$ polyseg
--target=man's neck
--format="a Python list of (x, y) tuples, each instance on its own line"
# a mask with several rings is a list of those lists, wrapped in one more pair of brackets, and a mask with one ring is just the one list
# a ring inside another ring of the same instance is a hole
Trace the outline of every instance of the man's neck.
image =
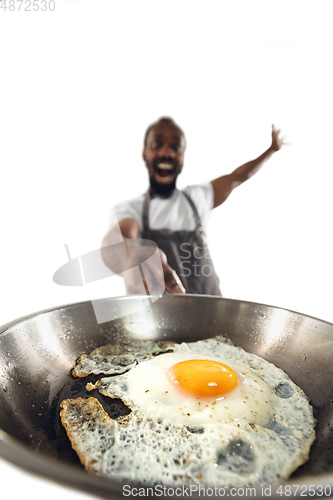
[(149, 190), (151, 197), (155, 197), (158, 196), (164, 198), (169, 198), (176, 190), (175, 182), (172, 186), (166, 186), (161, 188), (161, 185), (154, 183), (151, 179), (150, 183)]

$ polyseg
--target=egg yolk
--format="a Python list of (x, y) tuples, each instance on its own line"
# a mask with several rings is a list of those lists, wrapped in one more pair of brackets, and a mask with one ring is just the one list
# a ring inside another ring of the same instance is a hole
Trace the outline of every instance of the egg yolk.
[(238, 384), (238, 379), (236, 373), (228, 366), (222, 363), (216, 361), (200, 359), (195, 359), (177, 363), (167, 370), (167, 377), (171, 385), (184, 392), (195, 397), (209, 398), (210, 397), (216, 398), (220, 397), (236, 388)]

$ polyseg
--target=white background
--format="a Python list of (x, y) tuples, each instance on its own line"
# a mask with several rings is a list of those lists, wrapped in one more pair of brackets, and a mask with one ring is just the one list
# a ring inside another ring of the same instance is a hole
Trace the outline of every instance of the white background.
[[(280, 127), (290, 143), (273, 157), (257, 175), (237, 189), (226, 202), (212, 213), (208, 231), (210, 247), (224, 296), (288, 308), (333, 322), (332, 291), (332, 115), (332, 60), (333, 50), (331, 1), (310, 2), (303, 0), (258, 1), (132, 0), (56, 0), (55, 12), (15, 12), (0, 10), (0, 91), (1, 245), (0, 249), (1, 297), (0, 324), (44, 308), (104, 296), (116, 296), (124, 293), (123, 283), (117, 277), (82, 288), (56, 286), (52, 280), (53, 273), (68, 260), (64, 245), (68, 245), (72, 258), (99, 247), (107, 226), (110, 209), (115, 203), (142, 193), (147, 187), (147, 174), (141, 158), (143, 136), (147, 125), (162, 115), (172, 116), (184, 130), (187, 138), (185, 165), (178, 187), (211, 180), (258, 156), (270, 145), (271, 123)], [(88, 496), (35, 478), (0, 459), (1, 482), (17, 498), (34, 486), (39, 498), (45, 494), (50, 498), (83, 498)]]

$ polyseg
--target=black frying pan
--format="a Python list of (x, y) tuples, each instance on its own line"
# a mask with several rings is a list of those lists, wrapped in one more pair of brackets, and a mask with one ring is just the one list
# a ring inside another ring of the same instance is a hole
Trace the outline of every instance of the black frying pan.
[[(0, 329), (0, 454), (14, 463), (62, 482), (111, 499), (122, 494), (122, 487), (114, 481), (90, 475), (84, 470), (70, 445), (59, 418), (59, 402), (68, 397), (90, 397), (84, 387), (89, 379), (74, 379), (70, 373), (79, 355), (121, 338), (143, 338), (182, 341), (193, 341), (222, 334), (247, 351), (257, 354), (281, 368), (304, 390), (313, 405), (317, 422), (316, 432), (317, 438), (311, 449), (310, 460), (293, 474), (289, 484), (326, 485), (326, 493), (333, 492), (333, 325), (314, 318), (274, 307), (215, 297), (190, 295), (184, 296), (170, 296), (161, 297), (153, 303), (146, 297), (126, 297), (115, 299), (104, 299), (98, 302), (99, 308), (119, 319), (98, 324), (91, 302), (79, 303), (38, 313), (7, 324)], [(117, 416), (126, 411), (125, 406), (95, 393), (111, 416)], [(297, 491), (295, 496), (308, 491), (307, 487)]]

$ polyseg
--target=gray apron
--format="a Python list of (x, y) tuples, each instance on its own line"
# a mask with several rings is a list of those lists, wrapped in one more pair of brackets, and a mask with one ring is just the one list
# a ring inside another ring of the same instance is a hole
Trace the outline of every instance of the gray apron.
[(151, 196), (149, 190), (145, 196), (143, 212), (143, 231), (142, 238), (154, 241), (165, 253), (167, 257), (169, 265), (175, 270), (182, 282), (185, 288), (187, 293), (222, 296), (219, 286), (219, 280), (217, 276), (207, 247), (206, 238), (197, 210), (191, 198), (185, 192), (181, 192), (186, 198), (193, 212), (196, 228), (191, 231), (184, 230), (178, 231), (172, 231), (167, 229), (153, 230), (149, 228), (149, 209)]

